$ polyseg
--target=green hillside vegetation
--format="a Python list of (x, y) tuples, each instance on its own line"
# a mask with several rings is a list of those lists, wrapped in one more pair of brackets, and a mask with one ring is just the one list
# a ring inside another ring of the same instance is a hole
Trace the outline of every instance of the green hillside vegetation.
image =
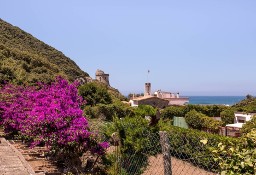
[(56, 75), (60, 75), (69, 80), (72, 81), (79, 77), (85, 77), (89, 75), (82, 71), (76, 64), (76, 63), (59, 51), (37, 39), (19, 28), (12, 25), (0, 19), (0, 79), (0, 83), (3, 83), (3, 81), (8, 81), (20, 84), (25, 83), (32, 84), (39, 81), (48, 82), (52, 81)]
[(236, 109), (236, 111), (242, 112), (246, 112), (251, 113), (256, 112), (256, 98), (250, 95), (248, 95), (247, 94), (246, 99), (243, 100), (236, 104), (231, 107), (235, 109)]
[(86, 100), (86, 105), (84, 106), (84, 110), (87, 117), (92, 118), (98, 118), (103, 115), (106, 120), (112, 120), (112, 119), (114, 115), (118, 115), (120, 117), (124, 117), (130, 114), (132, 110), (132, 107), (131, 107), (127, 104), (122, 103), (121, 101), (125, 100), (125, 98), (118, 90), (108, 86), (104, 84), (97, 81), (93, 81), (82, 85), (79, 88), (79, 94), (84, 98), (82, 99)]
[(94, 106), (97, 104), (110, 104), (110, 103), (118, 101), (118, 102), (127, 100), (118, 90), (105, 84), (98, 81), (94, 81), (81, 85), (79, 88), (79, 94), (87, 101), (87, 105)]

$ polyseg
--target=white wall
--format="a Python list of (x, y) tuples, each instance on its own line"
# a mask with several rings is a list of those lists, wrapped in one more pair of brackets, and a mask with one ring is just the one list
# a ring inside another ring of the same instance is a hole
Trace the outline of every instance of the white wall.
[(250, 121), (253, 115), (254, 115), (256, 114), (247, 113), (249, 114), (245, 113), (235, 113), (235, 119), (234, 123), (239, 123), (239, 120), (244, 120), (246, 123), (246, 121)]

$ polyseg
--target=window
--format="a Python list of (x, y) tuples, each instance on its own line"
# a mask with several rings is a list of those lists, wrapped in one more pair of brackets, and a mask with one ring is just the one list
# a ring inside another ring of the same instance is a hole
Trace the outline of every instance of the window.
[(238, 123), (245, 123), (245, 120), (238, 119)]
[(245, 123), (246, 119), (245, 117), (241, 116), (237, 116), (236, 120), (237, 120), (238, 123)]

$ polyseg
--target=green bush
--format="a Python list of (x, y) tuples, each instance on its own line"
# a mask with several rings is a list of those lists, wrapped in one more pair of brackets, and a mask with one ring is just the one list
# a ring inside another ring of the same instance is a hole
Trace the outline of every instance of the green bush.
[(133, 110), (135, 110), (129, 106), (126, 105), (121, 103), (106, 104), (100, 104), (96, 107), (98, 107), (98, 116), (101, 116), (105, 118), (107, 120), (111, 122), (114, 116), (119, 116), (117, 117), (122, 118), (128, 116), (133, 116), (135, 115)]
[(117, 132), (121, 140), (122, 150), (125, 151), (129, 151), (133, 150), (137, 152), (141, 152), (145, 148), (149, 141), (145, 136), (146, 134), (150, 133), (150, 131), (149, 122), (145, 119), (139, 116), (134, 116), (136, 117), (128, 117), (122, 118), (114, 117), (114, 121), (106, 125), (105, 129), (105, 133), (107, 137), (111, 137), (112, 133)]
[(221, 119), (223, 123), (223, 126), (227, 126), (225, 125), (234, 123), (234, 110), (232, 109), (229, 109), (222, 111), (220, 114)]
[(231, 108), (226, 106), (220, 105), (196, 105), (188, 104), (190, 105), (182, 106), (171, 106), (166, 108), (161, 111), (162, 112), (161, 117), (165, 119), (173, 119), (174, 116), (179, 117), (183, 117), (189, 112), (194, 110), (201, 113), (206, 115), (210, 117), (213, 117), (220, 116), (220, 113), (225, 110), (229, 108)]
[(157, 109), (149, 105), (139, 105), (138, 107), (134, 109), (135, 114), (138, 116), (144, 117), (147, 116), (152, 116), (156, 115), (156, 113)]
[(173, 119), (175, 117), (181, 117), (185, 116), (186, 111), (184, 106), (172, 106), (168, 107), (162, 110), (161, 113), (161, 117), (165, 119)]
[(243, 126), (241, 130), (242, 133), (245, 134), (249, 133), (253, 128), (256, 128), (256, 116), (253, 116), (251, 120), (246, 122)]
[(201, 130), (205, 130), (209, 132), (217, 133), (219, 129), (220, 126), (222, 126), (222, 122), (214, 119), (214, 118), (209, 117), (201, 113), (196, 111), (197, 110), (192, 110), (185, 115), (185, 119), (190, 128)]
[(200, 113), (195, 110), (193, 110), (189, 112), (185, 115), (185, 119), (190, 128), (201, 130), (203, 127), (203, 119), (205, 116), (204, 114)]
[(98, 106), (90, 107), (92, 106), (85, 106), (83, 110), (86, 117), (91, 118), (98, 118), (99, 114), (99, 111)]
[(228, 108), (229, 108), (229, 107), (221, 105), (194, 105), (190, 104), (185, 107), (185, 109), (186, 113), (190, 111), (195, 110), (198, 112), (202, 113), (210, 117), (213, 117), (220, 116), (220, 113), (224, 110)]
[(112, 103), (112, 99), (110, 94), (108, 92), (106, 87), (100, 84), (95, 82), (91, 82), (83, 85), (79, 87), (79, 93), (87, 103), (87, 105), (95, 106), (97, 104), (108, 104)]
[[(160, 130), (164, 130), (168, 132), (169, 133), (169, 137), (171, 149), (171, 154), (176, 157), (180, 159), (188, 160), (192, 163), (200, 167), (214, 172), (218, 171), (219, 165), (218, 167), (218, 162), (214, 162), (214, 157), (210, 154), (209, 153), (209, 147), (213, 147), (217, 148), (219, 141), (228, 145), (232, 144), (236, 144), (240, 141), (237, 139), (208, 133), (192, 129), (186, 129), (174, 126), (166, 123), (168, 122), (160, 120), (159, 124)], [(204, 140), (205, 139), (209, 140), (207, 145), (205, 145), (199, 141)]]
[[(120, 154), (122, 158), (121, 159), (121, 167), (123, 171), (130, 175), (140, 174), (143, 172), (143, 168), (147, 166), (148, 155), (155, 155), (158, 151), (159, 153), (161, 148), (159, 144), (159, 136), (154, 127), (150, 127), (147, 120), (140, 116), (136, 116), (132, 117), (127, 117), (119, 119), (120, 118), (115, 117), (113, 122), (106, 124), (104, 133), (107, 137), (111, 137), (112, 134), (115, 133), (119, 136), (121, 144)], [(112, 166), (115, 166), (115, 160), (112, 160)], [(111, 170), (114, 167), (110, 167)]]
[(226, 143), (221, 142), (219, 143), (217, 149), (216, 147), (211, 149), (212, 153), (215, 157), (215, 161), (217, 161), (219, 166), (219, 170), (221, 173), (221, 175), (230, 174), (240, 174), (247, 175), (256, 174), (256, 149), (255, 151), (256, 143), (256, 129), (254, 128), (246, 135), (242, 138), (240, 140), (241, 144), (237, 144), (233, 143), (231, 145), (227, 145)]

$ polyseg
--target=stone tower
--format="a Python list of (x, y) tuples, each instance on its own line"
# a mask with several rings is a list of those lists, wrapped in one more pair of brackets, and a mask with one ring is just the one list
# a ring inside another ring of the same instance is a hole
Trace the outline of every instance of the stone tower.
[(98, 81), (103, 83), (109, 86), (110, 86), (109, 81), (109, 74), (105, 74), (104, 71), (97, 69), (96, 73), (95, 74), (95, 79), (98, 80)]
[(151, 94), (151, 83), (145, 83), (145, 89), (144, 96), (150, 96)]

